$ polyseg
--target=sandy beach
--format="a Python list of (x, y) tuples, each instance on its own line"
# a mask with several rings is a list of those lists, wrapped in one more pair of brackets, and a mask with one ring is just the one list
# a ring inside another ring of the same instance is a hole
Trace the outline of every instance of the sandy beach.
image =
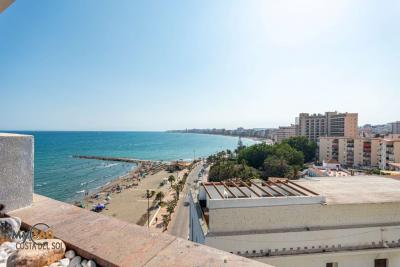
[[(147, 164), (142, 164), (129, 173), (113, 181), (107, 185), (102, 187), (98, 192), (85, 197), (83, 201), (84, 208), (91, 210), (95, 206), (99, 204), (105, 204), (105, 208), (100, 213), (120, 219), (135, 224), (145, 225), (147, 221), (147, 213), (148, 201), (146, 197), (146, 191), (148, 190), (157, 192), (162, 191), (166, 196), (171, 189), (170, 183), (162, 183), (171, 175), (177, 176), (177, 172), (168, 172), (165, 165), (155, 165), (150, 162)], [(158, 209), (157, 207), (152, 208), (155, 194), (150, 199), (150, 221)], [(185, 170), (179, 172), (179, 177), (181, 177)], [(140, 174), (144, 172), (148, 174), (140, 176)]]

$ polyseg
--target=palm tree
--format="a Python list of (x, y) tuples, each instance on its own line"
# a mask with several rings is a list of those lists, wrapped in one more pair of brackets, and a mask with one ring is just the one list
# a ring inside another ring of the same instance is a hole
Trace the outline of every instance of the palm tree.
[(167, 204), (167, 211), (169, 214), (170, 216), (174, 211), (175, 205), (176, 205), (174, 201), (169, 201)]
[(182, 191), (185, 183), (185, 181), (181, 180), (178, 182), (178, 184), (180, 191)]
[(164, 229), (164, 231), (166, 231), (170, 220), (170, 215), (166, 214), (164, 214), (163, 216), (162, 214), (162, 218)]
[(298, 179), (300, 171), (300, 168), (298, 166), (294, 166), (293, 169), (293, 174), (292, 179)]
[(160, 191), (156, 194), (155, 199), (155, 200), (159, 202), (160, 204), (161, 202), (165, 196), (165, 194), (161, 191)]
[(170, 182), (171, 186), (175, 180), (175, 177), (172, 175), (171, 174), (168, 178), (168, 181)]
[(176, 198), (178, 201), (179, 199), (179, 194), (180, 188), (179, 184), (175, 184), (171, 187), (175, 190)]

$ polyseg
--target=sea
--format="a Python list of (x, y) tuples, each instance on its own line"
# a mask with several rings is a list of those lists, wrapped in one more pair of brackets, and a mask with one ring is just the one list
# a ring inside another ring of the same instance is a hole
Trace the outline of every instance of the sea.
[[(25, 131), (16, 133), (33, 135), (35, 144), (34, 177), (34, 192), (65, 202), (72, 202), (82, 199), (85, 190), (95, 192), (102, 186), (134, 169), (138, 165), (131, 163), (104, 161), (90, 159), (74, 158), (73, 155), (115, 157), (125, 157), (138, 159), (170, 161), (177, 160), (192, 160), (199, 157), (205, 157), (222, 150), (229, 149), (234, 150), (238, 143), (238, 137), (187, 133), (155, 132), (68, 132)], [(242, 139), (243, 145), (249, 145), (257, 142), (250, 139)]]

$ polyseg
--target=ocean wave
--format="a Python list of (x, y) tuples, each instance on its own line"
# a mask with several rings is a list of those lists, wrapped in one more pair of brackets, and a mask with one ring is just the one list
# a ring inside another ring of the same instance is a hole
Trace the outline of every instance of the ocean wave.
[(76, 194), (80, 194), (85, 192), (85, 190), (79, 190), (81, 191), (76, 191)]
[(95, 179), (91, 180), (88, 180), (90, 181), (80, 183), (81, 186), (83, 186), (93, 182), (97, 180)]
[(113, 163), (109, 164), (99, 166), (97, 167), (102, 169), (103, 168), (108, 168), (121, 164), (119, 163)]

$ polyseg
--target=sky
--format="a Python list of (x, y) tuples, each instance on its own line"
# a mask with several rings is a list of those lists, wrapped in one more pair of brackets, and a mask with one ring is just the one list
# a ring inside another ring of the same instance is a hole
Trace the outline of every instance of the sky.
[(0, 15), (0, 129), (27, 130), (158, 130), (194, 128), (264, 128), (293, 124), (299, 112), (322, 113), (326, 111), (359, 112), (359, 125), (367, 123), (377, 124), (400, 120), (400, 1), (338, 0), (333, 1), (311, 0), (298, 1), (294, 0), (242, 0), (168, 1), (44, 0), (38, 1), (18, 0)]

